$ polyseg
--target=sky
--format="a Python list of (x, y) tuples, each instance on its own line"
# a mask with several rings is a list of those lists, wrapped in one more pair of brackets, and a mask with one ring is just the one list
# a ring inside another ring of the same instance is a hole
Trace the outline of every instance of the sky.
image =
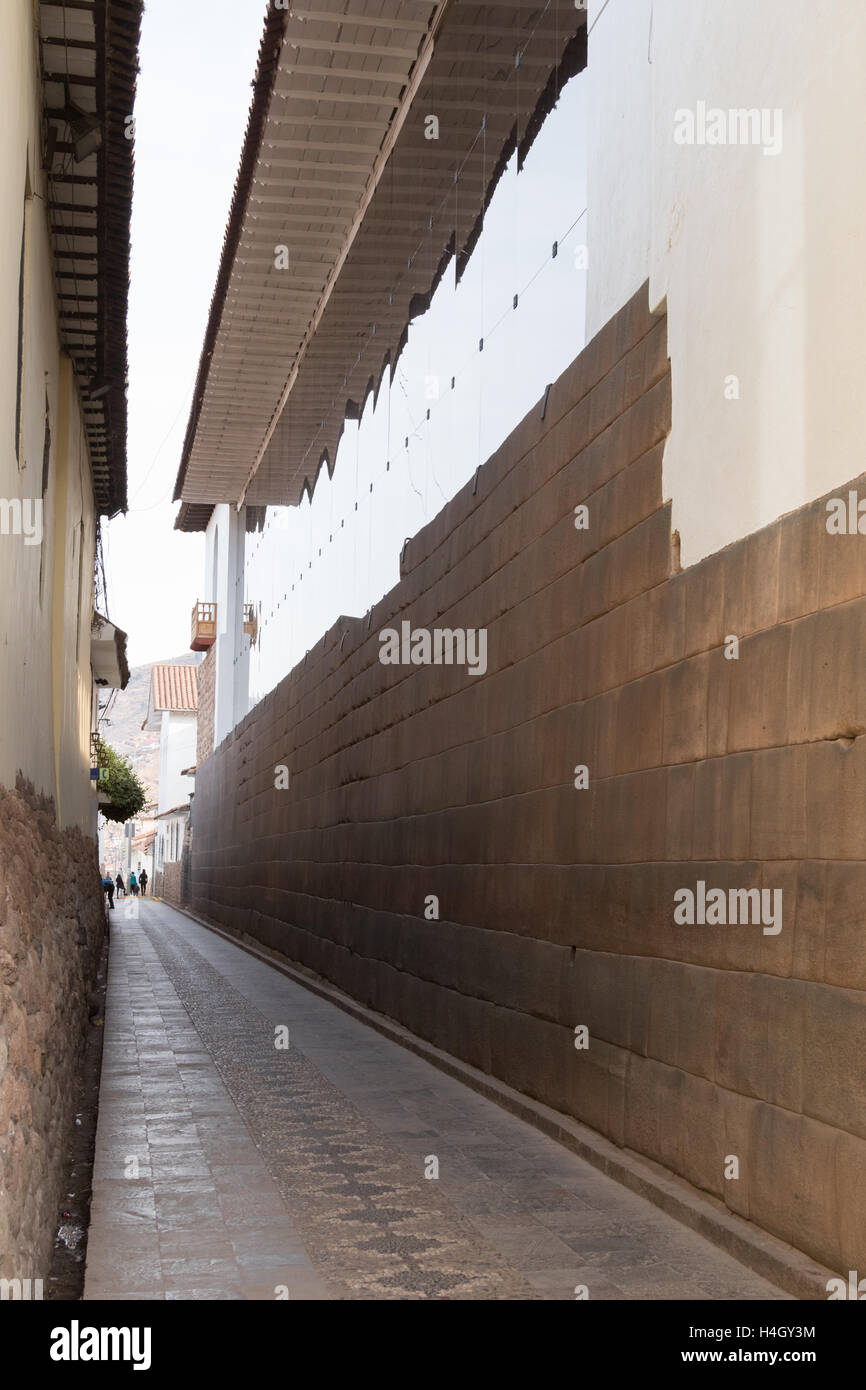
[(185, 0), (148, 0), (143, 20), (135, 117), (135, 168), (129, 320), (129, 512), (108, 527), (106, 559), (110, 615), (127, 633), (131, 666), (180, 654), (190, 646), (190, 613), (201, 585), (203, 538), (173, 531), (177, 505), (171, 502), (248, 114), (265, 6), (261, 0)]
[[(250, 544), (245, 567), (246, 598), (258, 604), (261, 630), (251, 665), (251, 695), (257, 700), (282, 677), (341, 613), (361, 614), (397, 581), (400, 547), (467, 480), (583, 346), (586, 267), (579, 251), (586, 235), (585, 89), (580, 76), (569, 84), (538, 137), (519, 177), (513, 160), (488, 209), (485, 230), (459, 287), (447, 273), (428, 313), (414, 323), (392, 387), (382, 389), (375, 411), (371, 398), (360, 423), (347, 423), (331, 482), (323, 472), (311, 505), (268, 511), (267, 530)], [(243, 140), (265, 7), (262, 0), (210, 0), (204, 25), (198, 0), (148, 0), (143, 23), (137, 101), (129, 333), (129, 513), (110, 524), (106, 549), (110, 616), (127, 632), (132, 666), (180, 654), (188, 650), (190, 611), (203, 590), (203, 536), (173, 530), (177, 506), (171, 500)]]

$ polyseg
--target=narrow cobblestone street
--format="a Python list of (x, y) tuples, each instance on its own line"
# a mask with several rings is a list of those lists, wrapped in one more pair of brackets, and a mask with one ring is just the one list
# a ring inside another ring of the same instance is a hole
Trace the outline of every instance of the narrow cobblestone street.
[[(85, 1297), (92, 1299), (570, 1299), (582, 1283), (592, 1299), (775, 1299), (786, 1295), (529, 1125), (163, 903), (144, 900), (137, 921), (116, 910), (112, 930), (105, 1045)], [(289, 1028), (289, 1048), (274, 1045), (279, 1026)], [(438, 1162), (438, 1179), (427, 1178), (433, 1156)]]

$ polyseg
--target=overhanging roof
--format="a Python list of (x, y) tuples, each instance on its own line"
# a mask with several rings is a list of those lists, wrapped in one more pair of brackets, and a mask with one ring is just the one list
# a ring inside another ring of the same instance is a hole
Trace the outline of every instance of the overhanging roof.
[(127, 508), (126, 434), (127, 430), (127, 314), (134, 141), (128, 138), (135, 97), (138, 48), (143, 0), (39, 0), (39, 26), (42, 69), (44, 136), (43, 162), (48, 184), (48, 208), (53, 247), (61, 340), (73, 363), (81, 394), (92, 469), (95, 503), (100, 514), (112, 515)]
[[(586, 64), (585, 14), (570, 0), (501, 0), (490, 5), (457, 0), (307, 0), (287, 12), (269, 6), (244, 148), (174, 496), (183, 502), (176, 524), (180, 530), (203, 529), (214, 503), (297, 504), (324, 462), (331, 470), (345, 419), (355, 417), (405, 343), (408, 321), (424, 309), (451, 255), (457, 254), (459, 275), (480, 231), (480, 218), (514, 148), (522, 159), (565, 80)], [(275, 247), (288, 247), (289, 269), (276, 268)], [(439, 139), (427, 139), (428, 116), (439, 118)]]

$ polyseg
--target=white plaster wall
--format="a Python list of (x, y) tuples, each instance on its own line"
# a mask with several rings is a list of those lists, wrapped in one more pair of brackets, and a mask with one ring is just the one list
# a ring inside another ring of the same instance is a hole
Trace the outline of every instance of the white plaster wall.
[(189, 793), (194, 790), (194, 777), (180, 775), (183, 769), (193, 766), (196, 761), (196, 737), (197, 723), (196, 714), (189, 712), (164, 710), (161, 716), (160, 743), (160, 767), (158, 801), (158, 814), (187, 803)]
[(187, 821), (185, 814), (174, 817), (168, 817), (161, 823), (158, 835), (158, 844), (156, 864), (157, 869), (163, 868), (165, 864), (180, 861), (183, 856), (183, 846), (184, 832)]
[[(614, 0), (592, 0), (589, 13), (590, 149), (589, 155), (590, 265), (586, 327), (590, 338), (647, 278), (653, 305), (666, 298), (673, 387), (673, 430), (665, 453), (664, 482), (681, 538), (681, 560), (687, 565), (862, 472), (866, 408), (862, 386), (866, 364), (866, 182), (862, 175), (862, 135), (866, 87), (866, 7), (861, 0)], [(750, 146), (679, 146), (673, 140), (676, 111), (704, 101), (711, 107), (782, 108), (783, 151), (776, 157)], [(725, 399), (727, 377), (739, 377), (739, 400)]]
[[(54, 799), (61, 825), (77, 824), (96, 835), (96, 800), (88, 777), (91, 697), (90, 640), (95, 523), (89, 463), (79, 400), (68, 359), (61, 355), (47, 218), (46, 187), (41, 168), (41, 92), (38, 80), (35, 11), (29, 0), (4, 0), (0, 7), (0, 88), (4, 95), (4, 117), (0, 125), (0, 498), (40, 499), (46, 394), (51, 428), (50, 475), (43, 513), (43, 545), (25, 545), (23, 536), (0, 535), (0, 629), (4, 655), (0, 668), (0, 786), (13, 787), (19, 771), (41, 791)], [(15, 437), (18, 337), (18, 288), (25, 187), (28, 167), (31, 189), (27, 262), (21, 457), (16, 459)]]
[(232, 504), (218, 504), (214, 509), (206, 531), (205, 556), (206, 599), (217, 602), (217, 638), (215, 643), (214, 710), (214, 746), (218, 745), (249, 710), (249, 639), (243, 634), (245, 511), (238, 512)]
[(225, 600), (225, 579), (227, 560), (228, 529), (230, 506), (221, 502), (214, 507), (205, 534), (205, 563), (203, 600), (218, 603), (218, 621), (222, 618)]

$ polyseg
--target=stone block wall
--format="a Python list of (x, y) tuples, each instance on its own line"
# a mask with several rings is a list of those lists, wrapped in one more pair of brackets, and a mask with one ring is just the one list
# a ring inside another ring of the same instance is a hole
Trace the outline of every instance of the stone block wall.
[(213, 751), (214, 743), (215, 689), (215, 647), (210, 647), (197, 669), (198, 695), (197, 724), (197, 763), (201, 762)]
[(153, 896), (169, 902), (180, 904), (182, 900), (181, 893), (181, 860), (164, 864), (163, 869), (155, 873)]
[[(824, 498), (683, 572), (662, 487), (662, 454), (672, 415), (665, 318), (649, 314), (645, 287), (586, 348), (477, 475), (408, 546), (401, 581), (363, 620), (342, 619), (198, 770), (192, 880), (194, 909), (217, 924), (277, 949), (437, 1045), (659, 1163), (835, 1269), (866, 1268), (866, 737), (866, 539), (828, 534)], [(382, 665), (379, 633), (406, 620), (415, 628), (487, 628), (489, 668), (483, 677), (458, 666)], [(675, 894), (717, 888), (782, 890), (782, 926), (679, 924)], [(277, 763), (290, 767), (289, 788), (275, 788)], [(574, 526), (579, 505), (589, 508), (586, 530)], [(582, 1024), (590, 1045), (574, 1047)]]
[(89, 1004), (105, 931), (105, 911), (95, 842), (76, 829), (58, 830), (53, 804), (21, 781), (15, 791), (0, 789), (0, 1277), (47, 1279), (55, 1234), (63, 1201), (63, 1172), (74, 1116), (74, 1101), (88, 1023)]

